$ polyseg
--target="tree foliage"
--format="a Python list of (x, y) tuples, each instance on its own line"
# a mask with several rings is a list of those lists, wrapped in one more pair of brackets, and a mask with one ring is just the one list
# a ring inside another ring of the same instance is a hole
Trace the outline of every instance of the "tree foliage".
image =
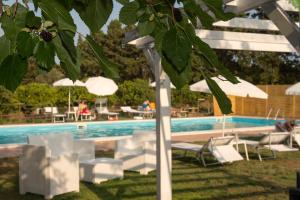
[[(41, 69), (50, 71), (54, 64), (54, 55), (58, 57), (62, 68), (67, 76), (73, 80), (79, 78), (81, 61), (81, 53), (74, 47), (74, 39), (77, 28), (69, 11), (75, 10), (90, 30), (91, 34), (98, 32), (108, 19), (111, 13), (113, 5), (113, 0), (69, 0), (65, 1), (57, 0), (33, 0), (35, 9), (41, 9), (41, 16), (39, 16), (17, 1), (13, 6), (3, 5), (1, 12), (1, 26), (5, 34), (0, 39), (2, 46), (9, 47), (8, 55), (2, 56), (0, 83), (13, 91), (20, 83), (27, 70), (27, 59), (32, 56), (36, 59), (37, 63)], [(210, 27), (213, 22), (220, 19), (226, 20), (233, 16), (222, 12), (223, 0), (205, 0), (201, 1), (195, 0), (118, 0), (123, 6), (120, 11), (119, 20), (127, 26), (136, 25), (140, 36), (151, 35), (155, 40), (155, 47), (162, 59), (163, 68), (169, 76), (173, 84), (179, 88), (188, 83), (190, 77), (189, 73), (191, 69), (191, 53), (193, 47), (199, 51), (198, 57), (206, 63), (206, 67), (199, 69), (207, 81), (221, 108), (224, 113), (231, 113), (230, 101), (210, 77), (212, 71), (222, 75), (232, 82), (237, 84), (237, 79), (219, 62), (214, 51), (196, 36), (195, 30), (200, 24), (204, 27)], [(118, 77), (118, 65), (114, 63), (106, 56), (102, 46), (97, 43), (89, 34), (86, 38), (88, 45), (105, 75), (111, 77)], [(180, 8), (174, 5), (181, 5)], [(25, 44), (29, 48), (24, 48)]]

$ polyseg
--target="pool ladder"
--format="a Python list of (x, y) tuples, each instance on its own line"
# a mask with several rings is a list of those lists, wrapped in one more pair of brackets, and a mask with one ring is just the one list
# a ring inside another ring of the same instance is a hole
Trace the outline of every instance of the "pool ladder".
[[(278, 116), (280, 112), (280, 107), (279, 110), (278, 108), (274, 117), (274, 120), (277, 120)], [(271, 114), (273, 110), (273, 108), (270, 108), (270, 109), (266, 118), (269, 119), (270, 119)]]

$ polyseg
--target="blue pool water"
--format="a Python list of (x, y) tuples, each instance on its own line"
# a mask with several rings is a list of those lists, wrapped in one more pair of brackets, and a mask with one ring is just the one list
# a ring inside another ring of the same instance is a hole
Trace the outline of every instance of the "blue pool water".
[[(0, 144), (21, 143), (25, 143), (28, 135), (33, 135), (53, 133), (64, 133), (68, 132), (73, 134), (75, 138), (84, 138), (103, 137), (116, 136), (131, 135), (134, 130), (155, 130), (155, 120), (150, 121), (122, 121), (111, 123), (100, 122), (98, 123), (87, 123), (86, 129), (78, 129), (76, 124), (43, 125), (31, 126), (22, 126), (0, 127)], [(176, 132), (184, 132), (208, 130), (213, 130), (222, 129), (222, 119), (218, 118), (211, 117), (209, 118), (201, 118), (179, 119), (172, 119), (172, 132), (176, 135)], [(226, 119), (226, 128), (229, 129), (234, 128), (267, 126), (274, 125), (275, 121), (259, 118), (230, 117)]]

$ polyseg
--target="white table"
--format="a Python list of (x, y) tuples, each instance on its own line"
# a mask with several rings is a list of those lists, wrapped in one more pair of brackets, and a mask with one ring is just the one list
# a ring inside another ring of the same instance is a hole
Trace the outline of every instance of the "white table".
[(88, 182), (96, 183), (100, 183), (104, 181), (116, 178), (123, 178), (123, 164), (121, 160), (110, 158), (97, 158), (93, 160), (82, 161), (81, 160), (79, 165), (80, 173), (80, 180)]

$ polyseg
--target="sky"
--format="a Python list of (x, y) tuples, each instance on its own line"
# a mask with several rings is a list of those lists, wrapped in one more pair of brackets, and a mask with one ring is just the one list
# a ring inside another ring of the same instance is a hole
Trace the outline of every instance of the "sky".
[[(77, 26), (77, 31), (84, 35), (85, 35), (89, 33), (89, 29), (87, 27), (80, 18), (78, 14), (74, 11), (71, 11), (71, 15), (73, 16), (74, 21)], [(104, 25), (102, 29), (105, 33), (107, 30), (107, 26), (110, 22), (111, 20), (118, 19), (118, 14), (120, 10), (121, 6), (119, 3), (114, 0), (114, 6), (113, 11), (106, 25)], [(10, 0), (4, 3), (11, 5), (16, 1), (14, 0)], [(29, 6), (31, 10), (33, 9), (33, 5), (31, 4), (29, 4)], [(3, 32), (1, 28), (0, 29), (0, 37), (3, 33)]]

